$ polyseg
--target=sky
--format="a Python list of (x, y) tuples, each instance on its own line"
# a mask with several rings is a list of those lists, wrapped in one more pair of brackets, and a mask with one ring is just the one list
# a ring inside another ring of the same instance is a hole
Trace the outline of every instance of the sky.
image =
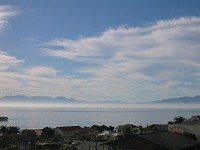
[(11, 95), (44, 96), (49, 96), (53, 97), (62, 96), (79, 100), (100, 101), (110, 100), (115, 101), (139, 102), (164, 99), (178, 97), (199, 95), (200, 91), (200, 0), (109, 0), (43, 0), (39, 1), (33, 0), (0, 0), (0, 97)]

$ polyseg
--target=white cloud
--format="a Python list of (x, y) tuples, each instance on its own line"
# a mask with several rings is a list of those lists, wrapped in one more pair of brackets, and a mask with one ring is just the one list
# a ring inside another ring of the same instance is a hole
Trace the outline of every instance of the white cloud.
[[(184, 83), (187, 78), (193, 78), (194, 82), (196, 81), (195, 74), (199, 72), (200, 60), (200, 49), (199, 51), (200, 43), (199, 41), (200, 37), (200, 17), (183, 17), (170, 20), (161, 20), (144, 27), (121, 27), (113, 29), (114, 28), (109, 29), (98, 36), (93, 37), (81, 38), (76, 40), (64, 39), (56, 39), (46, 44), (43, 49), (46, 55), (56, 57), (68, 59), (79, 62), (86, 61), (92, 64), (98, 64), (97, 66), (89, 67), (81, 66), (80, 70), (76, 70), (79, 72), (92, 75), (92, 77), (85, 79), (88, 81), (83, 83), (83, 88), (78, 89), (83, 92), (81, 93), (88, 92), (97, 93), (96, 98), (101, 95), (108, 95), (109, 98), (121, 95), (125, 100), (129, 100), (135, 97), (134, 95), (138, 95), (137, 91), (140, 92), (141, 99), (148, 99), (148, 95), (144, 96), (141, 94), (145, 92), (149, 94), (148, 88), (144, 89), (144, 86), (149, 87), (158, 94), (158, 98), (161, 98), (159, 92), (164, 94), (163, 92), (170, 97), (170, 94), (174, 94), (173, 90), (182, 83)], [(180, 93), (177, 92), (178, 97)]]
[(6, 52), (0, 51), (0, 71), (9, 69), (10, 68), (18, 65), (24, 62), (24, 60), (20, 60), (14, 57), (7, 54)]
[[(199, 81), (200, 53), (199, 49), (200, 45), (199, 38), (200, 40), (200, 17), (188, 17), (169, 20), (158, 21), (145, 27), (122, 27), (109, 29), (98, 36), (82, 38), (76, 40), (64, 39), (56, 39), (45, 44), (42, 47), (43, 52), (48, 56), (68, 59), (77, 63), (80, 67), (69, 75), (64, 76), (61, 71), (51, 67), (40, 66), (36, 66), (32, 68), (24, 68), (19, 64), (23, 64), (24, 60), (20, 60), (0, 50), (0, 83), (1, 87), (0, 92), (6, 95), (11, 95), (23, 94), (28, 95), (59, 96), (63, 96), (89, 100), (124, 100), (129, 101), (152, 100), (164, 98), (176, 97), (184, 95), (188, 95), (192, 96), (199, 93), (200, 88), (197, 82)], [(86, 74), (86, 77), (79, 76), (75, 73)], [(2, 24), (0, 31), (6, 26)], [(90, 63), (90, 66), (84, 65)], [(15, 66), (21, 66), (16, 69)], [(0, 15), (1, 13), (2, 11), (0, 7)], [(8, 17), (4, 17), (6, 21)], [(1, 16), (0, 21), (3, 20)]]
[(0, 74), (0, 83), (1, 87), (0, 90), (1, 96), (10, 95), (23, 95), (34, 96), (38, 95), (43, 96), (50, 96), (54, 97), (59, 96), (66, 96), (66, 97), (70, 96), (72, 97), (81, 99), (77, 93), (78, 92), (74, 90), (74, 86), (78, 86), (83, 84), (84, 80), (82, 79), (78, 79), (74, 80), (70, 78), (62, 76), (63, 77), (51, 76), (44, 76), (40, 74), (28, 74), (24, 72), (24, 69), (22, 72), (18, 71), (18, 72), (5, 71), (1, 71)]
[(39, 67), (35, 67), (30, 69), (26, 69), (25, 68), (24, 73), (31, 75), (40, 76), (55, 76), (59, 71), (52, 68), (41, 66), (37, 66)]
[(2, 32), (5, 27), (8, 26), (8, 21), (10, 18), (15, 16), (19, 14), (19, 11), (16, 10), (16, 7), (5, 5), (0, 5), (0, 32)]

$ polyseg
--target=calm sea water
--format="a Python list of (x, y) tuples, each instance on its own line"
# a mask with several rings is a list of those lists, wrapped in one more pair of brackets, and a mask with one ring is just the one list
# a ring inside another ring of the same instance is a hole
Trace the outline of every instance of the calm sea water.
[(6, 122), (0, 122), (0, 127), (1, 125), (12, 126), (17, 126), (21, 129), (37, 129), (47, 127), (67, 126), (74, 125), (87, 126), (91, 126), (95, 124), (102, 125), (104, 124), (110, 126), (108, 125), (116, 126), (122, 124), (126, 124), (130, 123), (130, 124), (146, 126), (148, 124), (154, 124), (152, 123), (161, 124), (166, 123), (169, 121), (173, 120), (174, 117), (179, 116), (183, 116), (187, 118), (191, 117), (193, 115), (200, 115), (200, 109), (188, 109), (184, 108), (180, 109), (174, 108), (170, 109), (162, 108), (152, 109), (154, 108), (13, 108), (15, 107), (9, 108), (0, 108), (0, 116), (6, 116), (10, 119)]

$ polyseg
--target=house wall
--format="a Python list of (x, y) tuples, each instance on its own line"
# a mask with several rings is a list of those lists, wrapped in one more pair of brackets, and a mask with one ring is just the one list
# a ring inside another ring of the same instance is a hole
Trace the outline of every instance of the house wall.
[(36, 129), (34, 130), (37, 136), (41, 136), (42, 132), (42, 129)]
[(64, 131), (63, 136), (67, 138), (74, 138), (78, 132), (74, 131)]
[(55, 128), (55, 134), (63, 136), (63, 131), (58, 128)]
[(63, 131), (58, 128), (55, 129), (55, 134), (63, 136), (67, 138), (74, 138), (77, 134), (79, 132), (75, 131)]
[(200, 125), (185, 125), (175, 124), (171, 124), (173, 125), (169, 125), (168, 130), (171, 132), (175, 132), (182, 133), (186, 132), (194, 134), (198, 137), (200, 137)]

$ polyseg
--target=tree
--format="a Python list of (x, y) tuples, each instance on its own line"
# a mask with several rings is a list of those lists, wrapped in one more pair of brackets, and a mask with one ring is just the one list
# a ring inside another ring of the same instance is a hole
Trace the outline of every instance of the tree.
[(8, 130), (9, 129), (5, 126), (2, 126), (0, 130), (1, 133), (3, 134), (7, 134)]
[(94, 128), (100, 131), (101, 132), (103, 132), (105, 130), (110, 130), (112, 131), (116, 128), (112, 126), (107, 127), (106, 125), (98, 126), (100, 125), (93, 125), (92, 128)]
[(173, 121), (169, 121), (168, 124), (173, 124), (174, 122)]
[(187, 119), (181, 116), (178, 116), (174, 118), (174, 122), (175, 124), (179, 124), (186, 120)]
[(133, 135), (132, 128), (128, 126), (127, 126), (123, 128), (122, 131), (124, 137), (129, 137)]
[(53, 129), (50, 128), (52, 127), (44, 127), (46, 128), (42, 129), (42, 134), (40, 135), (46, 139), (49, 139), (54, 137), (55, 133), (55, 130)]
[(20, 130), (18, 127), (14, 126), (10, 126), (8, 129), (8, 134), (17, 134), (21, 131)]
[(0, 130), (1, 133), (6, 134), (17, 134), (21, 131), (20, 130), (18, 127), (12, 126), (8, 127), (4, 126), (2, 126)]
[(111, 131), (114, 131), (115, 129), (115, 127), (111, 126), (110, 126), (107, 128)]

